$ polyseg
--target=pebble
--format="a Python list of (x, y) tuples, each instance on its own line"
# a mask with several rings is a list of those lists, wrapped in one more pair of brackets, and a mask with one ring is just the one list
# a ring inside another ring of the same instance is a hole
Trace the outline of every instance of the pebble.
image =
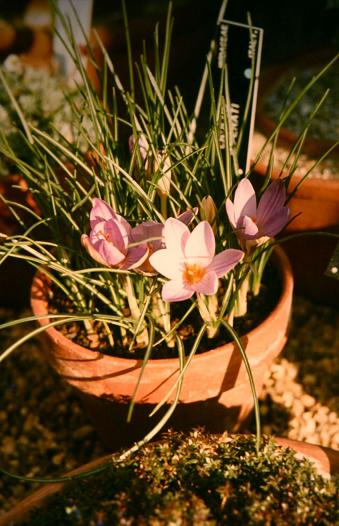
[(314, 397), (306, 394), (304, 394), (301, 399), (301, 401), (303, 404), (305, 408), (310, 408), (315, 406), (316, 401)]
[(294, 399), (293, 408), (293, 412), (292, 412), (296, 417), (300, 417), (304, 412), (304, 407), (300, 399)]
[(75, 440), (80, 440), (86, 438), (91, 435), (94, 431), (94, 429), (92, 426), (88, 425), (84, 426), (83, 426), (77, 430), (73, 433), (73, 436)]
[(334, 424), (339, 421), (337, 414), (333, 411), (331, 412), (330, 412), (328, 416), (328, 420), (329, 422)]
[(313, 435), (316, 429), (316, 424), (312, 417), (312, 415), (310, 412), (306, 412), (303, 417), (304, 423), (302, 430), (303, 436), (307, 439), (308, 435)]
[(63, 453), (58, 453), (52, 457), (52, 460), (53, 464), (58, 465), (60, 465), (64, 458), (65, 454)]
[(14, 453), (15, 449), (15, 442), (12, 437), (6, 436), (5, 436), (3, 440), (1, 445), (1, 449), (3, 454), (10, 455)]

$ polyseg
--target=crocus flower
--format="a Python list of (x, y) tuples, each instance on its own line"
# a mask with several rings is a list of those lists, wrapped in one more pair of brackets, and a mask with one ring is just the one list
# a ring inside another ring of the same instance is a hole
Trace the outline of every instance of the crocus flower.
[[(143, 273), (154, 274), (155, 270), (150, 263), (149, 256), (155, 252), (165, 247), (165, 242), (163, 234), (164, 228), (164, 223), (161, 223), (153, 221), (145, 221), (132, 229), (130, 236), (130, 241), (133, 243), (146, 243), (149, 251), (148, 256), (138, 268), (137, 270)], [(186, 225), (190, 224), (194, 217), (198, 212), (197, 207), (192, 210), (188, 210), (177, 216), (177, 220)]]
[(239, 183), (234, 196), (234, 203), (228, 198), (226, 201), (226, 209), (229, 220), (238, 237), (244, 240), (265, 240), (275, 235), (286, 225), (289, 215), (289, 209), (284, 205), (286, 198), (285, 186), (281, 180), (273, 181), (264, 192), (257, 207), (256, 195), (253, 187), (248, 179), (242, 179)]
[(242, 258), (244, 254), (241, 250), (231, 249), (225, 250), (215, 256), (215, 240), (212, 228), (207, 221), (200, 222), (191, 233), (186, 225), (174, 218), (168, 218), (165, 223), (163, 234), (166, 248), (157, 251), (150, 256), (150, 263), (158, 272), (170, 280), (162, 287), (162, 299), (169, 302), (186, 300), (196, 292), (208, 295), (216, 294), (218, 287), (218, 279), (228, 273)]
[(148, 257), (148, 246), (144, 243), (129, 247), (131, 233), (132, 229), (128, 222), (121, 216), (115, 213), (109, 205), (100, 199), (94, 197), (93, 206), (90, 215), (90, 224), (91, 228), (89, 236), (84, 234), (81, 238), (81, 242), (93, 259), (104, 266), (113, 267), (117, 267), (125, 269), (131, 269), (141, 265), (144, 260)]

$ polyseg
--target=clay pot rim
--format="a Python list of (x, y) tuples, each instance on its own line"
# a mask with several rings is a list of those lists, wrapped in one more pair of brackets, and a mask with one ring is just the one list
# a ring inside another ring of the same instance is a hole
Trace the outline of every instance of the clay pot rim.
[[(258, 325), (253, 329), (240, 338), (252, 338), (256, 333), (260, 332), (270, 325), (277, 316), (282, 306), (289, 300), (292, 295), (294, 282), (292, 269), (288, 258), (284, 250), (279, 245), (275, 245), (273, 255), (279, 271), (281, 279), (281, 291), (280, 296), (275, 306), (268, 316)], [(34, 288), (46, 290), (46, 277), (42, 272), (38, 272), (34, 277), (31, 289), (31, 307), (34, 315), (42, 315), (47, 314), (46, 310), (47, 302), (45, 298), (38, 298), (34, 297)], [(52, 339), (60, 345), (64, 344), (76, 352), (80, 352), (84, 356), (88, 354), (89, 358), (93, 356), (94, 351), (86, 348), (66, 338), (63, 334), (53, 327), (49, 327), (46, 331)], [(230, 342), (215, 348), (195, 355), (193, 360), (202, 360), (208, 355), (229, 352), (233, 352), (235, 343)], [(118, 364), (122, 364), (126, 363), (141, 366), (144, 360), (131, 357), (126, 357), (109, 356), (102, 353), (97, 353), (106, 358), (113, 359)], [(148, 370), (153, 366), (178, 363), (178, 357), (172, 358), (150, 358), (147, 363)], [(49, 317), (36, 320), (41, 326), (46, 325), (49, 321)]]
[[(298, 190), (298, 197), (303, 197), (300, 192), (305, 193), (305, 190), (314, 191), (319, 188), (319, 185), (326, 186), (326, 194), (328, 194), (330, 200), (339, 202), (339, 178), (330, 178), (326, 179), (319, 177), (306, 177), (301, 184)], [(256, 163), (252, 162), (252, 170), (262, 176), (266, 174), (268, 167), (268, 163), (259, 159)], [(286, 169), (282, 170), (276, 166), (273, 166), (272, 171), (272, 179), (284, 178), (288, 176), (288, 172)], [(298, 183), (302, 180), (303, 176), (294, 173), (290, 182), (289, 189), (291, 192)]]
[[(313, 462), (316, 471), (321, 475), (327, 478), (330, 476), (339, 472), (339, 452), (333, 449), (319, 445), (280, 437), (272, 437), (279, 447), (292, 449), (296, 454)], [(18, 524), (27, 518), (28, 513), (35, 507), (40, 507), (45, 499), (62, 490), (65, 483), (63, 481), (42, 486), (20, 501), (10, 510), (0, 517), (0, 526), (8, 526)], [(64, 476), (71, 476), (99, 466), (110, 460), (112, 455), (108, 454), (93, 460), (69, 472)], [(231, 437), (237, 435), (230, 435)]]

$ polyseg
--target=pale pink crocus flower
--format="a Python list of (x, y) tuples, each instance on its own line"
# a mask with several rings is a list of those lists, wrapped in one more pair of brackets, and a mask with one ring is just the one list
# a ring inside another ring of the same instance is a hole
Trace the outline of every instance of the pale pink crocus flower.
[(90, 223), (91, 229), (89, 235), (84, 234), (80, 237), (83, 245), (92, 258), (100, 264), (109, 267), (117, 267), (123, 269), (132, 269), (140, 265), (148, 256), (148, 248), (146, 244), (142, 243), (135, 246), (129, 247), (130, 239), (132, 228), (126, 220), (120, 215), (115, 213), (109, 205), (99, 198), (94, 198), (92, 202), (93, 206), (90, 215)]
[[(145, 221), (132, 229), (130, 236), (130, 241), (136, 243), (147, 243), (149, 251), (148, 257), (145, 260), (136, 270), (143, 273), (150, 274), (156, 273), (149, 260), (150, 255), (159, 250), (165, 248), (165, 242), (163, 234), (164, 228), (164, 223), (161, 223), (153, 221)], [(179, 215), (175, 218), (186, 225), (189, 225), (198, 212), (197, 207), (192, 210), (187, 210)]]
[(218, 278), (226, 275), (244, 256), (242, 251), (234, 249), (224, 250), (215, 256), (215, 240), (212, 228), (207, 221), (200, 222), (191, 233), (186, 225), (174, 218), (168, 218), (165, 223), (163, 234), (166, 248), (159, 250), (150, 256), (150, 262), (154, 269), (170, 280), (164, 284), (162, 291), (162, 300), (170, 302), (188, 300), (195, 292), (207, 295), (212, 295), (216, 293), (218, 288)]
[(254, 244), (260, 244), (265, 241), (274, 236), (285, 226), (288, 221), (289, 215), (289, 208), (285, 206), (286, 194), (284, 183), (280, 180), (273, 181), (264, 192), (257, 207), (256, 195), (253, 187), (249, 180), (245, 178), (240, 181), (236, 189), (233, 202), (228, 198), (226, 201), (226, 210), (230, 222), (239, 239), (247, 241), (254, 241)]

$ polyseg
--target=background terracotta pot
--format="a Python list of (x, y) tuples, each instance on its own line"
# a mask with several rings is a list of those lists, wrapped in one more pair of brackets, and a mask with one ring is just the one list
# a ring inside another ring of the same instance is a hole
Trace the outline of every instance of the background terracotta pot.
[[(297, 216), (286, 228), (287, 232), (317, 231), (331, 228), (335, 228), (339, 226), (339, 177), (326, 179), (315, 177), (308, 177), (302, 181), (302, 176), (297, 170), (294, 174), (290, 182), (288, 190), (292, 192), (298, 184), (299, 185), (293, 197), (289, 202), (289, 206), (291, 211), (291, 217)], [(261, 160), (254, 165), (254, 170), (257, 175), (256, 184), (260, 187), (267, 173), (268, 167), (268, 160)], [(255, 134), (254, 140), (253, 157), (260, 149), (264, 142), (264, 136)], [(275, 179), (289, 176), (287, 171), (282, 171), (279, 166), (274, 165), (272, 169), (272, 178)], [(338, 169), (339, 167), (339, 158), (338, 160)]]
[[(338, 238), (316, 235), (319, 231), (339, 235), (339, 179), (332, 179), (326, 180), (313, 178), (304, 180), (293, 197), (289, 202), (289, 207), (291, 211), (291, 217), (298, 215), (286, 228), (284, 235), (304, 233), (308, 234), (288, 241), (283, 245), (291, 262), (295, 279), (296, 292), (303, 294), (314, 300), (335, 306), (339, 304), (339, 281), (324, 274), (327, 268), (328, 264), (338, 242)], [(260, 188), (267, 171), (267, 164), (259, 161), (255, 166), (257, 177), (256, 184)], [(295, 174), (292, 179), (289, 188), (290, 192), (300, 181), (302, 176)], [(281, 170), (273, 166), (272, 178), (275, 179), (281, 176)]]
[[(55, 370), (70, 384), (75, 387), (84, 401), (101, 437), (112, 450), (141, 438), (153, 427), (159, 416), (150, 419), (148, 415), (156, 404), (160, 402), (174, 384), (179, 372), (178, 359), (150, 359), (146, 367), (136, 397), (136, 404), (131, 424), (126, 423), (127, 409), (141, 370), (142, 360), (104, 355), (82, 347), (70, 341), (54, 328), (49, 328), (44, 333), (46, 354)], [(199, 425), (205, 425), (210, 431), (219, 432), (230, 428), (237, 429), (247, 416), (254, 405), (245, 368), (239, 351), (234, 343), (229, 343), (195, 356), (186, 372), (178, 406), (168, 425), (177, 429), (187, 429)], [(285, 345), (292, 301), (293, 281), (290, 265), (282, 249), (278, 248), (275, 253), (275, 260), (281, 276), (282, 290), (278, 303), (269, 316), (257, 327), (241, 338), (252, 368), (258, 394), (262, 387), (264, 376), (269, 366)], [(38, 274), (33, 281), (31, 305), (35, 315), (45, 315), (48, 309), (46, 297), (48, 286), (42, 274)], [(42, 326), (48, 322), (48, 318), (38, 320)]]
[[(324, 275), (338, 240), (324, 236), (320, 237), (314, 233), (318, 231), (339, 234), (339, 180), (338, 174), (333, 178), (309, 177), (304, 180), (289, 203), (291, 211), (291, 217), (298, 215), (287, 227), (286, 234), (305, 232), (312, 235), (298, 238), (287, 242), (284, 246), (289, 257), (294, 271), (296, 291), (308, 296), (313, 300), (334, 305), (339, 305), (339, 281)], [(315, 52), (304, 54), (288, 64), (281, 64), (264, 72), (261, 79), (257, 114), (256, 119), (256, 129), (267, 137), (272, 133), (276, 126), (276, 121), (264, 110), (267, 99), (285, 80), (287, 87), (294, 74), (298, 78), (301, 72), (311, 68), (318, 71), (335, 56), (336, 50), (326, 49)], [(310, 132), (304, 143), (302, 153), (308, 154), (312, 158), (318, 159), (335, 143), (326, 137), (322, 139), (312, 136), (312, 126)], [(278, 140), (278, 146), (286, 149), (286, 156), (296, 142), (298, 135), (286, 126), (281, 128)], [(267, 162), (261, 161), (255, 165), (255, 171), (259, 176), (258, 183), (259, 188), (267, 171)], [(331, 154), (331, 171), (337, 165), (339, 170), (339, 145)], [(303, 177), (297, 171), (293, 176), (289, 188), (291, 192)], [(287, 176), (287, 172), (282, 174), (279, 166), (273, 166), (272, 178)], [(254, 142), (254, 157), (261, 145), (262, 141), (258, 134)]]
[[(312, 462), (318, 473), (328, 479), (332, 475), (339, 473), (339, 452), (333, 450), (329, 448), (288, 439), (277, 437), (275, 439), (278, 445), (290, 448), (296, 452), (299, 457), (306, 458)], [(39, 508), (43, 506), (47, 498), (62, 490), (64, 483), (52, 483), (41, 487), (23, 500), (18, 503), (15, 507), (0, 518), (0, 526), (14, 526), (23, 521), (34, 508)], [(66, 474), (70, 476), (98, 467), (107, 462), (110, 458), (110, 454), (93, 461)]]
[[(29, 265), (25, 261), (9, 257), (0, 267), (0, 305), (8, 307), (21, 307), (29, 304), (30, 288), (34, 272), (34, 268)], [(0, 194), (8, 200), (17, 202), (38, 212), (37, 207), (30, 192), (28, 191), (27, 186), (23, 178), (19, 175), (9, 175), (0, 177)], [(18, 223), (13, 217), (12, 213), (6, 204), (0, 198), (0, 232), (9, 236), (21, 234), (21, 229)], [(18, 209), (18, 213), (22, 219), (28, 220), (28, 213)]]

